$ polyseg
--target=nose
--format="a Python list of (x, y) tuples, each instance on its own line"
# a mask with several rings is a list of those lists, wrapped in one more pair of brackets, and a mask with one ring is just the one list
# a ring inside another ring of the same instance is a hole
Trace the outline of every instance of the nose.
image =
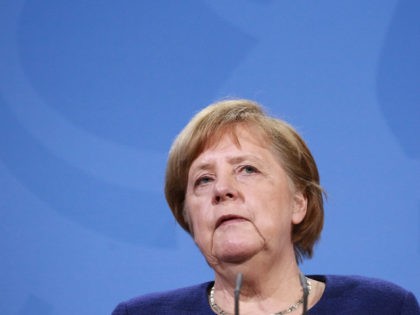
[(215, 182), (214, 187), (214, 191), (213, 202), (216, 204), (222, 203), (226, 201), (232, 200), (236, 200), (238, 196), (238, 190), (236, 185), (235, 180), (232, 176), (225, 176), (221, 177), (218, 177)]

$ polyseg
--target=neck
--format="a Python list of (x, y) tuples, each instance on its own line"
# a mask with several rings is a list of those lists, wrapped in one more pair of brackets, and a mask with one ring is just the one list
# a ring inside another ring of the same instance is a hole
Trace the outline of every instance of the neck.
[(267, 263), (267, 258), (254, 257), (247, 261), (240, 264), (221, 264), (215, 267), (215, 299), (217, 304), (228, 311), (232, 311), (233, 297), (236, 276), (239, 272), (243, 274), (243, 283), (240, 296), (241, 306), (241, 314), (273, 313), (280, 310), (288, 307), (298, 299), (302, 297), (302, 291), (299, 276), (300, 272), (292, 251), (291, 255), (277, 257)]

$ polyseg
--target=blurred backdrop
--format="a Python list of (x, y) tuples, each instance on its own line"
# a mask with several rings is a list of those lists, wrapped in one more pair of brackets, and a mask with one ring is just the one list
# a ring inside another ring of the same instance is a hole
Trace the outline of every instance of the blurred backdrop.
[(262, 103), (268, 112), (293, 124), (307, 141), (319, 165), (322, 183), (328, 193), (325, 228), (314, 258), (301, 266), (306, 273), (360, 274), (390, 280), (420, 295), (420, 62), (420, 2), (413, 0), (334, 1), (238, 0), (70, 1), (0, 0), (0, 313), (14, 315), (110, 314), (117, 302), (143, 293), (180, 287), (212, 279), (212, 273), (189, 237), (176, 224), (164, 200), (163, 179), (167, 152), (173, 139), (194, 113), (209, 103), (224, 97), (246, 97)]

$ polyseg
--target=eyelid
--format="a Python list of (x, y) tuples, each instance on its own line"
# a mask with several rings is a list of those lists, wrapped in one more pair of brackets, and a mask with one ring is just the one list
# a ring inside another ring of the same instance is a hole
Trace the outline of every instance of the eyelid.
[(258, 168), (255, 166), (251, 164), (244, 164), (239, 166), (239, 171), (241, 172), (248, 168), (252, 169), (253, 172), (258, 173), (260, 172)]
[(196, 177), (193, 183), (194, 187), (196, 187), (200, 185), (202, 180), (204, 179), (209, 180), (213, 179), (211, 178), (213, 177), (209, 174), (205, 174), (207, 173), (203, 174), (202, 174)]

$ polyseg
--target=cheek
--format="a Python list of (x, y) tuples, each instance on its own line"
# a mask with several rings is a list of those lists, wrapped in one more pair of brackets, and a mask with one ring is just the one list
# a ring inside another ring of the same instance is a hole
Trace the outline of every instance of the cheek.
[(194, 232), (192, 236), (194, 241), (196, 245), (203, 254), (207, 258), (211, 256), (211, 252), (213, 232), (212, 231), (204, 221), (199, 218), (195, 218), (192, 223), (193, 230)]
[(208, 212), (203, 208), (201, 204), (192, 202), (191, 199), (187, 204), (187, 213), (189, 225), (193, 235), (194, 239), (196, 242), (206, 237), (206, 235), (210, 233), (211, 229), (211, 225), (210, 223), (212, 219), (208, 214)]
[(290, 204), (284, 200), (277, 198), (264, 203), (262, 208), (258, 213), (254, 213), (255, 218), (255, 222), (262, 227), (264, 227), (270, 230), (286, 230), (291, 229), (292, 219), (292, 209)]

